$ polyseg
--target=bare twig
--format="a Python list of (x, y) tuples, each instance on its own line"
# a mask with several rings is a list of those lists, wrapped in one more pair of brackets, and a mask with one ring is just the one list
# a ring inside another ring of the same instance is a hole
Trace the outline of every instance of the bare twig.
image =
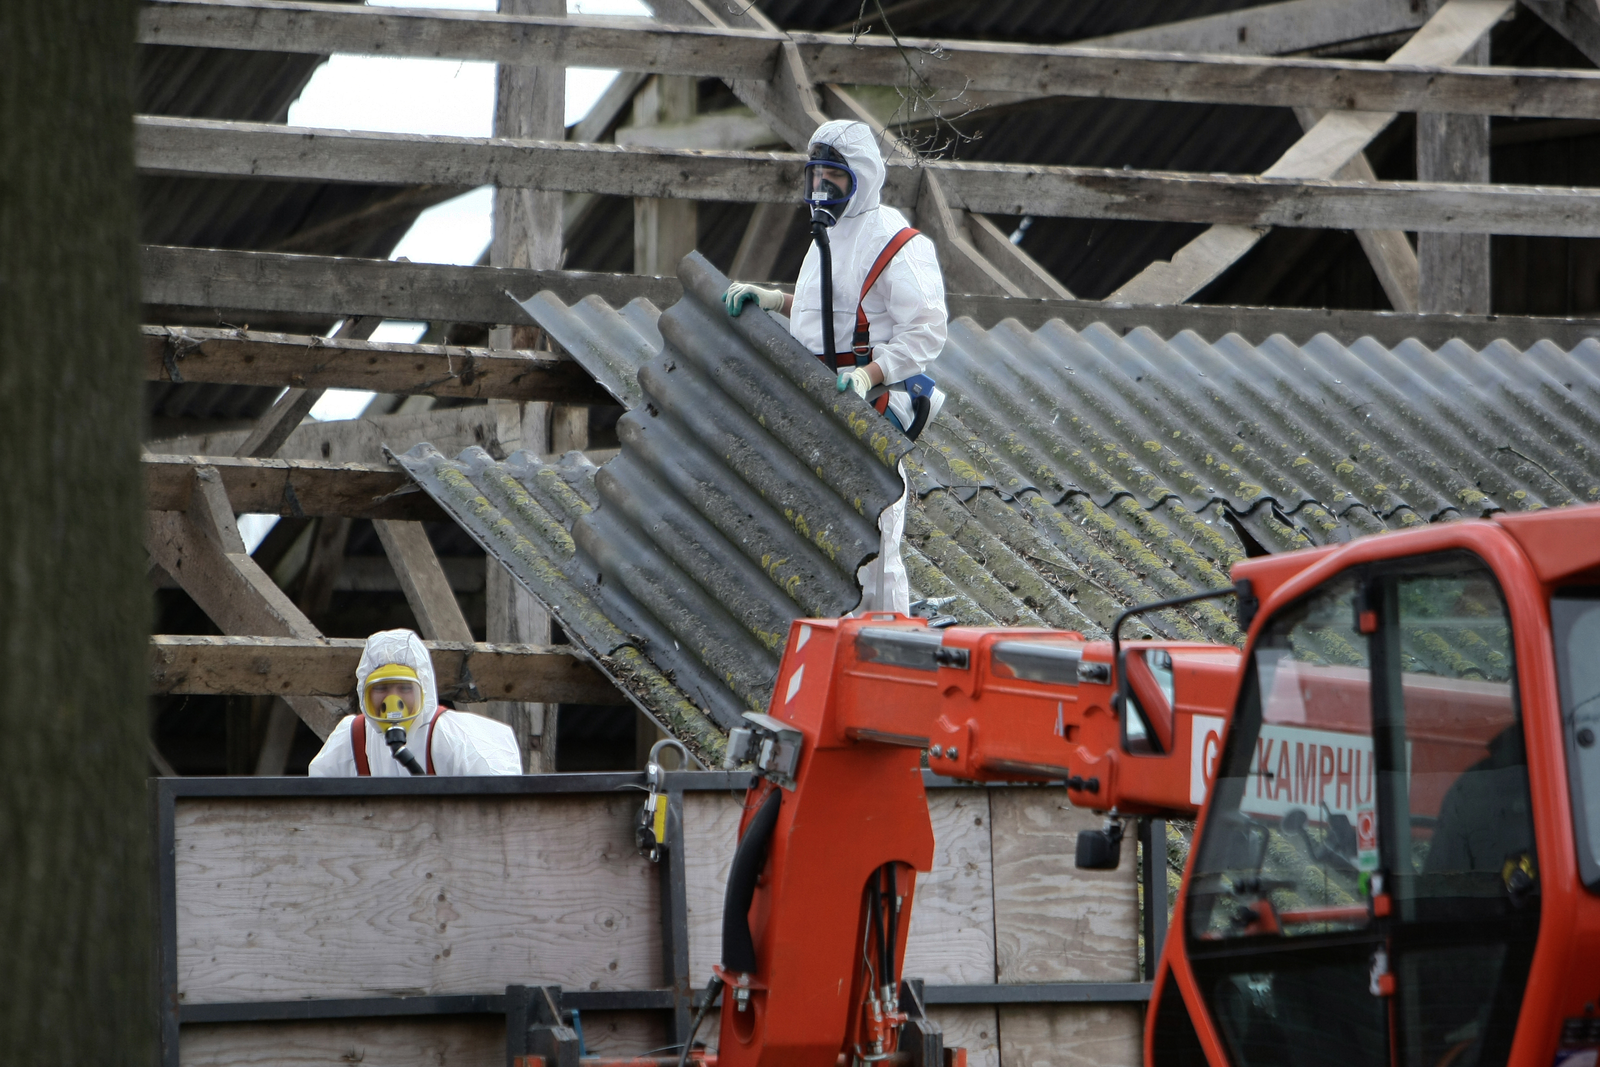
[[(896, 136), (919, 157), (929, 158), (953, 155), (951, 149), (979, 139), (981, 133), (968, 133), (954, 124), (982, 108), (965, 102), (969, 82), (954, 93), (936, 87), (922, 72), (910, 53), (938, 60), (947, 59), (946, 53), (936, 45), (931, 48), (910, 48), (901, 39), (890, 22), (881, 0), (862, 0), (851, 33), (852, 42), (872, 30), (866, 23), (868, 3), (876, 7), (877, 19), (893, 41), (905, 65), (906, 80), (894, 86), (902, 102), (886, 124), (895, 128)], [(949, 115), (945, 109), (952, 104), (964, 107), (959, 114)], [(931, 121), (932, 126), (924, 132), (913, 127), (926, 125)]]

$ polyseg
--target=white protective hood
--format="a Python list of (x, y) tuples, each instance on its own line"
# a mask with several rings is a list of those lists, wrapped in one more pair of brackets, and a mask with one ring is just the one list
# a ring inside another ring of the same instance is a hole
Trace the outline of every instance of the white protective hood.
[(836, 229), (843, 229), (849, 220), (857, 218), (879, 206), (886, 173), (882, 156), (875, 136), (866, 124), (852, 120), (833, 120), (819, 126), (809, 142), (813, 145), (821, 144), (831, 148), (840, 154), (856, 177), (857, 186)]
[(430, 656), (421, 638), (408, 628), (376, 632), (368, 638), (356, 671), (357, 696), (360, 701), (367, 677), (379, 667), (392, 664), (409, 667), (416, 671), (422, 687), (422, 702), (418, 721), (414, 723), (409, 733), (416, 733), (419, 726), (426, 722), (438, 705), (435, 675)]

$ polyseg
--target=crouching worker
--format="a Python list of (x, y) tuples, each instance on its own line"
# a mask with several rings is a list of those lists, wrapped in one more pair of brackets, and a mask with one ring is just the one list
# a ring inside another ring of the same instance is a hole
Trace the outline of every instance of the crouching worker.
[(410, 630), (398, 629), (378, 632), (368, 638), (355, 676), (361, 713), (339, 721), (308, 769), (312, 777), (432, 775), (509, 775), (522, 773), (519, 747), (509, 726), (477, 715), (447, 709), (437, 704), (435, 677), (429, 653), (419, 637)]

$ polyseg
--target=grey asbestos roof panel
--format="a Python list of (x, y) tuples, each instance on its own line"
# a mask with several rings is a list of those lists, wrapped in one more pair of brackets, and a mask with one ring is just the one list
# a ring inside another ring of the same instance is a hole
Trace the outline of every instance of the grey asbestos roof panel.
[[(780, 318), (749, 308), (735, 320), (719, 304), (726, 279), (697, 254), (680, 266), (686, 297), (663, 314), (641, 300), (617, 310), (592, 297), (570, 307), (546, 293), (524, 305), (541, 326), (630, 409), (619, 424), (622, 453), (599, 469), (574, 454), (551, 466), (521, 453), (499, 464), (476, 448), (451, 461), (422, 445), (400, 461), (489, 551), (507, 565), (650, 712), (709, 754), (742, 709), (764, 707), (790, 619), (844, 614), (860, 602), (855, 570), (877, 551), (876, 516), (900, 492), (894, 464), (904, 457), (917, 499), (908, 512), (904, 553), (914, 592), (967, 623), (1059, 627), (1097, 635), (1129, 604), (1227, 585), (1230, 565), (1242, 558), (1436, 521), (1600, 500), (1600, 343), (1574, 348), (1402, 344), (1390, 350), (1366, 338), (1346, 347), (1324, 334), (1299, 347), (1278, 336), (1254, 346), (1239, 338), (1070, 328), (1057, 320), (1032, 331), (1008, 320), (988, 330), (958, 318), (933, 372), (951, 399), (915, 448), (863, 403), (835, 391), (832, 374), (790, 338)], [(1225, 600), (1148, 618), (1154, 631), (1173, 638), (1238, 641)]]

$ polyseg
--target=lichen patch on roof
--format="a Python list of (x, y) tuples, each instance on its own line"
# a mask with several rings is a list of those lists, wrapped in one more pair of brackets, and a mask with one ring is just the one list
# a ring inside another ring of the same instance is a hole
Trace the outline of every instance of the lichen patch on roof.
[[(619, 424), (622, 453), (598, 469), (574, 453), (553, 465), (521, 453), (499, 464), (476, 448), (451, 461), (424, 445), (399, 459), (419, 483), (551, 610), (563, 627), (657, 719), (708, 755), (744, 710), (765, 707), (791, 620), (843, 614), (860, 602), (855, 571), (877, 551), (876, 517), (901, 491), (894, 464), (905, 458), (917, 500), (908, 511), (904, 552), (914, 594), (969, 624), (1059, 627), (1097, 635), (1128, 605), (1228, 584), (1230, 565), (1249, 554), (1284, 551), (1417, 524), (1600, 500), (1600, 345), (1429, 349), (1411, 341), (1390, 350), (1366, 338), (1344, 345), (1324, 334), (1299, 347), (1279, 336), (1253, 346), (1234, 334), (1216, 339), (1050, 323), (1034, 331), (1008, 321), (987, 330), (958, 318), (934, 373), (950, 400), (915, 448), (851, 394), (838, 395), (830, 372), (792, 340), (779, 319), (751, 308), (734, 320), (719, 303), (726, 279), (697, 254), (680, 266), (685, 298), (662, 314), (643, 300), (615, 310), (593, 296), (571, 307), (545, 293), (524, 304), (537, 322), (629, 410)], [(1151, 629), (1165, 637), (1233, 642), (1241, 639), (1225, 600), (1149, 617)]]

